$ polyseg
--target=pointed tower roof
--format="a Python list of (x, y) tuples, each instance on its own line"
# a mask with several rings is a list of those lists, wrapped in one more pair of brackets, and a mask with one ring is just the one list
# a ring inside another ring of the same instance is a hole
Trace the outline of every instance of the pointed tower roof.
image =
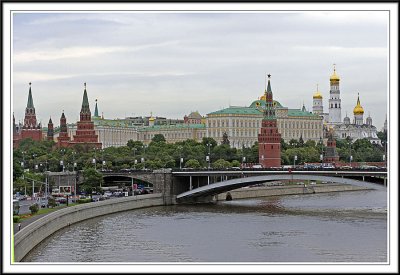
[(48, 124), (52, 124), (53, 123), (51, 117), (50, 118)]
[(86, 81), (84, 84), (84, 92), (83, 99), (82, 103), (81, 112), (84, 113), (90, 112), (89, 104), (86, 88)]
[(306, 109), (303, 101), (302, 111), (305, 112), (306, 112)]
[(340, 79), (340, 78), (336, 73), (336, 64), (332, 64), (334, 65), (334, 71), (331, 77), (330, 76), (330, 81), (339, 81)]
[(270, 79), (271, 75), (269, 73), (268, 75), (268, 82), (266, 92), (268, 92), (272, 93), (271, 84), (270, 83)]
[(94, 101), (96, 102), (95, 105), (95, 110), (94, 115), (95, 117), (99, 117), (98, 112), (97, 99)]
[(313, 98), (316, 99), (322, 99), (323, 98), (318, 88), (319, 85), (317, 83), (317, 91), (314, 93)]
[(358, 94), (357, 105), (355, 107), (353, 111), (354, 115), (360, 115), (364, 114), (364, 110), (360, 103), (359, 96), (359, 92)]
[(64, 109), (61, 116), (61, 119), (65, 119)]
[(34, 108), (33, 100), (32, 96), (31, 87), (31, 81), (29, 84), (29, 93), (28, 97), (27, 108)]

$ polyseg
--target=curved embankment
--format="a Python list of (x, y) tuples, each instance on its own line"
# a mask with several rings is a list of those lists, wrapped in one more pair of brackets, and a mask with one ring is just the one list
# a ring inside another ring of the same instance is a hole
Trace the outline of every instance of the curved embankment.
[(64, 208), (49, 214), (33, 222), (14, 235), (14, 261), (19, 262), (37, 245), (52, 234), (61, 229), (72, 224), (88, 219), (117, 212), (147, 207), (165, 205), (165, 199), (162, 194), (150, 194), (148, 195), (134, 196), (90, 203)]
[(327, 184), (307, 185), (307, 187), (300, 185), (260, 187), (242, 188), (219, 194), (214, 197), (218, 201), (226, 200), (228, 193), (229, 193), (232, 200), (241, 199), (261, 197), (268, 196), (275, 196), (288, 195), (305, 194), (320, 193), (331, 192), (350, 191), (365, 190), (370, 190), (370, 188), (362, 187), (346, 184), (342, 184), (330, 183), (332, 184)]

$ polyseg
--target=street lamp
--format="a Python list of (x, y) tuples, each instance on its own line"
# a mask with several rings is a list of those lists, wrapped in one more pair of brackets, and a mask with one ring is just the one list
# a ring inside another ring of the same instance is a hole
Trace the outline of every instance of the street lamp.
[(351, 167), (351, 162), (353, 158), (352, 154), (351, 156), (350, 154), (350, 165)]
[(102, 171), (104, 171), (104, 167), (105, 163), (104, 158), (104, 151), (105, 150), (101, 149), (102, 157)]
[(64, 159), (65, 149), (62, 149), (60, 150), (62, 154), (62, 160), (60, 161), (60, 165), (62, 165), (63, 169), (62, 167), (62, 172), (64, 172)]
[(295, 155), (294, 158), (294, 164), (293, 168), (295, 169), (296, 165), (297, 164), (295, 164), (297, 159), (297, 155)]
[(95, 154), (93, 159), (92, 162), (94, 164), (95, 168), (95, 170), (97, 170), (96, 163), (96, 149), (98, 148), (95, 148), (93, 149)]
[(33, 159), (33, 169), (37, 169), (35, 163), (35, 159), (37, 155), (35, 154), (32, 155)]
[(205, 159), (208, 161), (208, 169), (210, 169), (210, 165), (211, 157), (210, 149), (212, 145), (211, 143), (207, 143), (206, 145), (208, 148), (208, 158)]
[(144, 156), (145, 157), (141, 158), (141, 162), (142, 162), (144, 166), (144, 171), (146, 169), (145, 164), (145, 160), (146, 154), (145, 156), (146, 152), (146, 147), (148, 146), (144, 145), (143, 146), (144, 152)]
[(179, 161), (180, 165), (180, 169), (182, 169), (183, 158), (182, 157), (182, 148), (180, 145), (178, 148), (180, 153), (180, 157)]
[(135, 158), (135, 154), (137, 149), (136, 148), (132, 148), (132, 149), (134, 156), (134, 169), (137, 169), (135, 168), (137, 161)]
[(73, 172), (75, 180), (74, 181), (74, 203), (76, 203), (77, 192), (76, 185), (76, 181), (75, 168), (77, 165), (76, 161), (75, 163), (75, 158), (76, 152), (74, 151), (72, 152), (73, 162)]
[(246, 157), (244, 155), (242, 158), (242, 167), (243, 169), (245, 165), (244, 165), (246, 161)]

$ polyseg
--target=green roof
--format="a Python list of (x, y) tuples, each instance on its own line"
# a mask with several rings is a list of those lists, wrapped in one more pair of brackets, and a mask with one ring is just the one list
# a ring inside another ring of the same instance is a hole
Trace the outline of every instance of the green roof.
[(262, 110), (259, 110), (255, 108), (249, 107), (232, 107), (231, 105), (231, 107), (220, 110), (207, 114), (208, 115), (219, 115), (230, 114), (249, 115), (262, 115)]
[[(257, 100), (253, 101), (249, 107), (254, 108), (260, 107), (265, 108), (266, 101), (264, 100)], [(284, 108), (278, 101), (274, 100), (273, 103), (274, 101), (274, 106), (277, 108)]]
[(303, 111), (300, 109), (288, 109), (288, 116), (302, 116), (315, 117), (319, 117), (319, 115), (314, 114), (310, 112), (304, 111)]
[(143, 127), (139, 128), (139, 131), (147, 131), (162, 130), (166, 130), (185, 129), (205, 129), (205, 124), (188, 124), (180, 123), (182, 124), (168, 125), (156, 125), (145, 127)]

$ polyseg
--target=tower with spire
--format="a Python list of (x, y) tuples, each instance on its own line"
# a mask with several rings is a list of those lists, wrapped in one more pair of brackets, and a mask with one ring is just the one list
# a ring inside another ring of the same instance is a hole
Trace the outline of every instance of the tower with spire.
[(328, 124), (330, 125), (334, 125), (341, 124), (341, 108), (340, 89), (339, 84), (340, 80), (339, 76), (336, 73), (336, 66), (334, 63), (334, 71), (331, 77), (330, 78), (330, 89), (329, 110), (329, 120)]
[(47, 140), (52, 141), (54, 140), (54, 132), (53, 123), (51, 117), (50, 118), (48, 124), (47, 136)]
[(265, 103), (264, 116), (262, 120), (261, 129), (260, 133), (258, 135), (259, 157), (259, 162), (264, 168), (269, 167), (281, 167), (281, 150), (280, 146), (281, 138), (281, 134), (278, 132), (277, 121), (275, 113), (275, 108), (273, 102), (273, 95), (271, 87), (270, 80), (271, 75), (268, 73), (268, 83), (267, 87), (265, 91)]
[(320, 92), (318, 88), (318, 83), (317, 85), (317, 89), (313, 96), (313, 112), (314, 114), (323, 115), (323, 101), (322, 103), (323, 98), (321, 93)]
[(97, 102), (97, 98), (95, 101), (95, 108), (94, 117), (98, 118), (99, 116)]
[(60, 120), (60, 132), (58, 138), (58, 144), (57, 142), (58, 147), (68, 147), (69, 145), (70, 138), (68, 134), (68, 130), (66, 118), (63, 110)]
[(21, 139), (31, 138), (32, 139), (36, 141), (38, 141), (42, 140), (42, 132), (40, 123), (38, 124), (37, 122), (34, 104), (33, 105), (33, 100), (31, 87), (31, 83), (29, 83), (29, 90), (27, 106), (25, 110), (25, 114), (24, 121), (21, 132)]
[(334, 162), (332, 163), (339, 161), (339, 156), (336, 149), (336, 141), (333, 136), (333, 130), (331, 127), (328, 133), (328, 138), (326, 150), (324, 157), (324, 162)]
[(73, 141), (70, 142), (71, 145), (78, 144), (86, 144), (91, 147), (100, 148), (103, 146), (98, 140), (98, 136), (95, 131), (93, 121), (91, 121), (91, 114), (89, 104), (86, 87), (86, 83), (84, 83), (84, 91), (82, 104), (80, 114), (80, 119), (77, 123), (77, 128), (76, 133), (73, 137)]

